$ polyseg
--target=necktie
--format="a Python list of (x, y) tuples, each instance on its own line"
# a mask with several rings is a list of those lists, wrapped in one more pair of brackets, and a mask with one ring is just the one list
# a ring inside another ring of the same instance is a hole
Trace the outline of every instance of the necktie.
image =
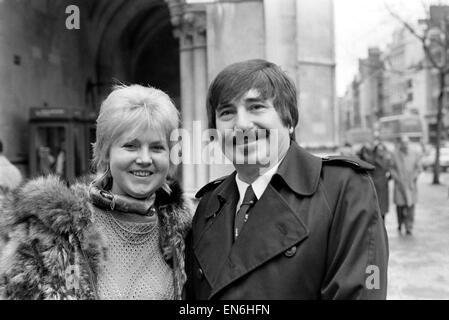
[(248, 219), (249, 211), (253, 205), (254, 205), (257, 200), (257, 199), (256, 195), (255, 195), (251, 185), (247, 188), (242, 203), (235, 217), (234, 230), (234, 237), (236, 240), (239, 235), (240, 231), (245, 223)]

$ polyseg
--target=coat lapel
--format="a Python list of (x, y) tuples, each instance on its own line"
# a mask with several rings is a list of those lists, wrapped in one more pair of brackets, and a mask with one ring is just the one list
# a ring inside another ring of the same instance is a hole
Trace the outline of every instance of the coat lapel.
[(207, 221), (204, 230), (194, 242), (194, 249), (195, 255), (203, 271), (206, 278), (210, 284), (214, 284), (221, 271), (222, 267), (229, 255), (233, 242), (233, 228), (235, 211), (239, 196), (237, 187), (235, 181), (235, 174), (231, 174), (215, 191), (208, 205), (211, 211), (206, 214), (205, 218)]
[[(255, 205), (251, 210), (249, 218), (231, 249), (229, 255), (224, 263), (216, 280), (213, 284), (210, 298), (222, 289), (239, 278), (250, 272), (274, 257), (280, 254), (293, 246), (298, 244), (308, 236), (308, 230), (305, 225), (301, 220), (299, 216), (271, 184), (270, 184), (259, 201)], [(297, 210), (302, 211), (307, 209), (309, 201), (301, 201)]]

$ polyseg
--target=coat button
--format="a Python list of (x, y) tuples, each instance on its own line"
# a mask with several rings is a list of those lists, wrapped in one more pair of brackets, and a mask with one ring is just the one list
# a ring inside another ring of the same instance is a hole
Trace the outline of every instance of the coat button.
[(293, 246), (284, 253), (286, 257), (290, 257), (294, 256), (297, 250), (297, 247), (295, 246)]
[(202, 269), (200, 268), (198, 268), (197, 273), (197, 278), (201, 280), (203, 278), (204, 274)]

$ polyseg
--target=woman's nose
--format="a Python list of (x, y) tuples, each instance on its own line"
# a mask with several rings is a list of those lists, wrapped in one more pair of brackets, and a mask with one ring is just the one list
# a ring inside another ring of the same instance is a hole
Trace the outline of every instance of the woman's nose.
[(145, 165), (149, 165), (152, 163), (152, 159), (150, 151), (145, 148), (140, 149), (140, 150), (136, 159), (136, 163), (138, 164)]

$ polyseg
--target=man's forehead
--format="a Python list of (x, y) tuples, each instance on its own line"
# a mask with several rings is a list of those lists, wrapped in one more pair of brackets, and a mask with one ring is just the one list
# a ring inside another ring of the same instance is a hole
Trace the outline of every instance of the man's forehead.
[(266, 97), (256, 88), (251, 88), (238, 97), (235, 98), (231, 101), (234, 102), (238, 101), (257, 100), (266, 100)]
[(243, 94), (242, 98), (245, 99), (262, 99), (261, 94), (258, 89), (254, 88), (251, 89), (247, 91), (247, 92)]

